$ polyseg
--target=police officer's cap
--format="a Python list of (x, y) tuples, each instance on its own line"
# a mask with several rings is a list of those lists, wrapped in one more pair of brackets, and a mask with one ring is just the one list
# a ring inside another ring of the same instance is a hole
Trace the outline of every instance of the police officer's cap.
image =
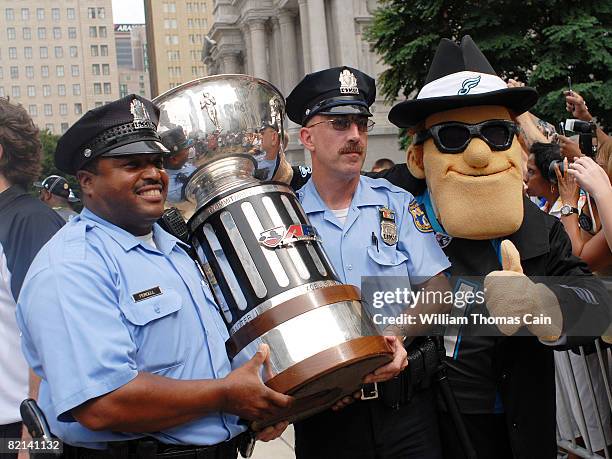
[(187, 139), (183, 130), (182, 126), (178, 126), (160, 133), (161, 143), (170, 151), (164, 155), (167, 156), (172, 156), (184, 149), (190, 147), (193, 143), (193, 139)]
[(74, 194), (67, 181), (65, 178), (57, 175), (50, 175), (41, 182), (35, 182), (34, 187), (47, 190), (51, 193), (66, 199), (70, 202), (78, 202), (79, 200)]
[(55, 164), (58, 169), (73, 175), (87, 163), (99, 156), (109, 157), (138, 154), (162, 154), (167, 153), (156, 130), (159, 117), (159, 110), (152, 102), (137, 95), (131, 94), (121, 99), (91, 110), (82, 117), (59, 139), (55, 154)]
[(278, 132), (278, 128), (274, 125), (267, 122), (265, 122), (261, 124), (257, 130), (258, 133), (261, 133), (266, 130), (264, 129), (270, 128)]
[(321, 71), (306, 75), (303, 79), (293, 90), (287, 99), (287, 116), (296, 123), (305, 126), (309, 119), (318, 114), (331, 115), (345, 115), (352, 114), (372, 116), (369, 108), (375, 99), (376, 93), (375, 80), (368, 75), (356, 69), (344, 66)]

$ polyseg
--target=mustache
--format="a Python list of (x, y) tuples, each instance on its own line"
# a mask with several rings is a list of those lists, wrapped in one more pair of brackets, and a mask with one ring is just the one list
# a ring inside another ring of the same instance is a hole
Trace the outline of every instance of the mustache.
[(363, 153), (366, 151), (365, 150), (364, 146), (358, 143), (348, 143), (339, 150), (339, 153), (352, 153), (356, 152), (359, 153)]

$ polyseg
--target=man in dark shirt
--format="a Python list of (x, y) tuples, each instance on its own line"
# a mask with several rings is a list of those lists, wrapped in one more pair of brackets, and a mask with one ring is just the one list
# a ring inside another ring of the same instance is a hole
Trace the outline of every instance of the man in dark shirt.
[[(0, 98), (0, 327), (3, 331), (0, 352), (0, 440), (8, 438), (13, 439), (21, 437), (21, 419), (19, 411), (19, 403), (28, 396), (28, 368), (21, 352), (19, 335), (15, 319), (15, 307), (24, 277), (34, 257), (39, 250), (64, 223), (63, 219), (50, 208), (26, 193), (25, 187), (36, 179), (40, 171), (41, 149), (38, 132), (31, 119), (22, 107), (11, 104), (8, 100)], [(31, 382), (30, 396), (36, 393), (37, 383)]]

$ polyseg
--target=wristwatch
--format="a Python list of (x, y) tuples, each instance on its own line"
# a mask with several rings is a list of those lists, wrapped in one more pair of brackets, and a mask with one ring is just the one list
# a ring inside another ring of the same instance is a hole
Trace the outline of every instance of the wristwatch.
[(572, 213), (579, 214), (579, 212), (578, 208), (574, 207), (571, 206), (566, 204), (567, 205), (563, 205), (560, 210), (561, 216), (568, 216), (572, 214)]

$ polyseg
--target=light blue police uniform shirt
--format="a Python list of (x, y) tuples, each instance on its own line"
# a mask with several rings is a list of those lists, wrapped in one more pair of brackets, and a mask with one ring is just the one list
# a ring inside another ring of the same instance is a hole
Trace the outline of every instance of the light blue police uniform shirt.
[[(414, 199), (410, 193), (393, 185), (385, 179), (376, 179), (362, 175), (350, 205), (344, 226), (321, 198), (311, 178), (297, 193), (299, 199), (311, 223), (318, 231), (324, 248), (341, 281), (360, 287), (362, 276), (409, 276), (421, 283), (444, 270), (451, 265), (436, 240), (432, 230), (421, 224), (423, 230), (419, 230), (409, 210), (409, 205)], [(398, 244), (388, 245), (382, 240), (380, 211), (383, 206), (395, 211), (395, 222), (397, 226)], [(378, 243), (373, 242), (372, 233), (374, 233)]]
[[(154, 224), (153, 233), (156, 249), (84, 208), (80, 215), (72, 219), (42, 248), (29, 269), (17, 306), (17, 321), (22, 334), (22, 349), (30, 366), (42, 378), (39, 402), (54, 434), (69, 444), (91, 448), (105, 448), (108, 441), (119, 441), (141, 437), (145, 434), (91, 431), (74, 420), (70, 410), (93, 398), (106, 394), (128, 383), (142, 372), (183, 380), (223, 378), (232, 370), (225, 348), (228, 333), (211, 294), (194, 263), (182, 247), (182, 243)], [(246, 429), (238, 423), (238, 416), (215, 412), (180, 426), (146, 434), (165, 443), (211, 445), (230, 439)]]
[(165, 169), (166, 172), (169, 178), (167, 201), (174, 203), (184, 201), (183, 190), (187, 180), (196, 169), (192, 164), (188, 163), (179, 169)]

